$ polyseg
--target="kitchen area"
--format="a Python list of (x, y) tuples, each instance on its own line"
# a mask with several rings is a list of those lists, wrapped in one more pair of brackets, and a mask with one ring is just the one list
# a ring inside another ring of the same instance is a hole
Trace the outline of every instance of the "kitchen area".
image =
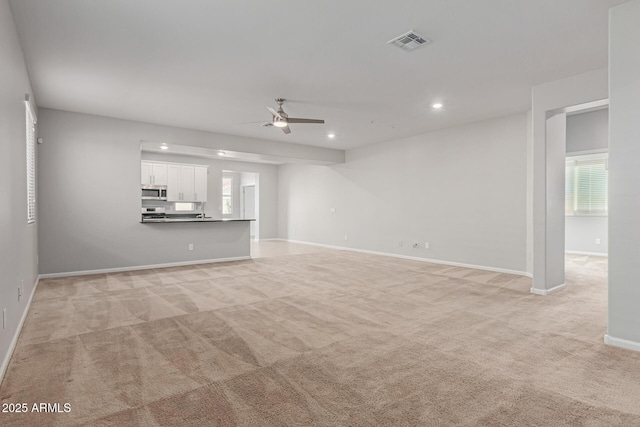
[[(259, 173), (237, 172), (216, 168), (212, 161), (203, 156), (189, 156), (182, 153), (176, 153), (176, 147), (170, 147), (166, 144), (143, 144), (141, 146), (140, 180), (141, 190), (141, 213), (140, 222), (157, 224), (191, 222), (225, 222), (244, 221), (257, 222), (257, 217), (260, 192), (256, 191)], [(257, 224), (251, 224), (251, 237), (256, 239)]]

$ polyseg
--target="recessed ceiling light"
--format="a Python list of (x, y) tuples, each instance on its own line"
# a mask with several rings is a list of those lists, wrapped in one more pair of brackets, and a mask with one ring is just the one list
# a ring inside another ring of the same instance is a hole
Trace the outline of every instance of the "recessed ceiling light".
[(439, 103), (435, 103), (431, 106), (435, 109), (441, 109), (443, 106), (443, 104)]
[(331, 133), (330, 132), (327, 136), (327, 137), (333, 139), (331, 138), (335, 138), (335, 134)]
[(225, 152), (223, 151), (219, 151), (217, 154), (220, 156), (225, 156)]
[(160, 146), (160, 149), (165, 150), (169, 149), (169, 147), (167, 145), (163, 144)]

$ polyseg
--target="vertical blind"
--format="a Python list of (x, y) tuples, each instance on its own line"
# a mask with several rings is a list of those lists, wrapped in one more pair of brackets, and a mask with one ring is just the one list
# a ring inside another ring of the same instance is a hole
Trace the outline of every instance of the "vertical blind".
[(27, 220), (29, 224), (35, 222), (36, 214), (36, 193), (35, 148), (35, 132), (36, 118), (28, 98), (25, 100), (26, 120), (26, 149), (27, 193)]
[(592, 158), (581, 160), (567, 160), (565, 170), (565, 215), (570, 216), (606, 216), (608, 212), (608, 175), (607, 160), (604, 156), (600, 158)]

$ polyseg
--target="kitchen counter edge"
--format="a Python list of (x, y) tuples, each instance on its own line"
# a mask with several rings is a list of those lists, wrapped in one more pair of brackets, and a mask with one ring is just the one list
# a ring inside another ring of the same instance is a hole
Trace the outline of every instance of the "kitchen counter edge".
[(255, 219), (237, 219), (233, 218), (225, 219), (201, 218), (179, 219), (173, 219), (169, 218), (165, 219), (155, 218), (157, 219), (144, 219), (139, 222), (144, 224), (181, 223), (185, 223), (222, 222), (227, 222), (250, 221), (255, 221)]

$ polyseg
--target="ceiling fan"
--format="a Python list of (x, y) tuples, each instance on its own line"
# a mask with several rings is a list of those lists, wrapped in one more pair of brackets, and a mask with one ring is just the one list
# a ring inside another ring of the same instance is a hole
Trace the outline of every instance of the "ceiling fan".
[(273, 126), (283, 129), (281, 130), (286, 134), (292, 133), (289, 127), (289, 124), (324, 124), (324, 120), (320, 119), (293, 118), (289, 117), (287, 113), (285, 113), (282, 106), (286, 99), (282, 98), (277, 98), (275, 101), (278, 103), (279, 107), (277, 111), (270, 107), (266, 107), (271, 113), (273, 117), (271, 122), (264, 123), (262, 126)]

